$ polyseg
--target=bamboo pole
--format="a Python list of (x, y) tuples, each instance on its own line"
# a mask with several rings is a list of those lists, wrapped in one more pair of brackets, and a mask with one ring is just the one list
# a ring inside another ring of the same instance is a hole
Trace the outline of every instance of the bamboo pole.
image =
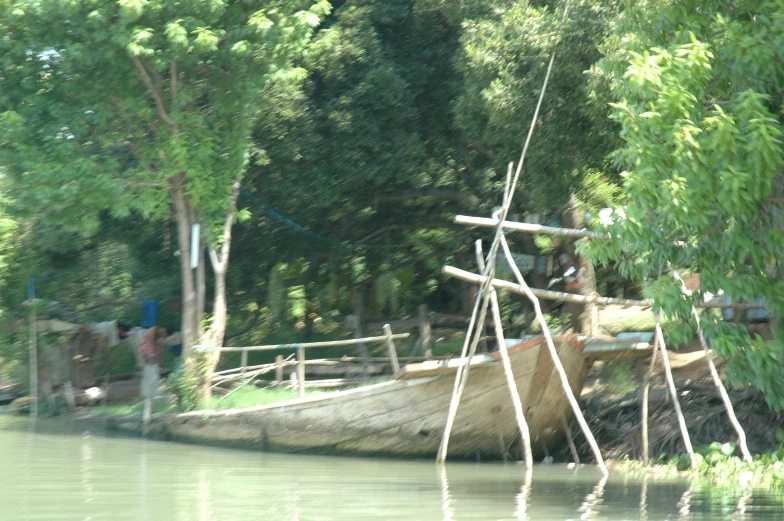
[[(735, 414), (734, 409), (725, 387), (722, 382), (715, 365), (711, 356), (711, 351), (708, 346), (701, 327), (701, 319), (696, 309), (692, 304), (691, 312), (696, 322), (697, 334), (714, 383), (720, 395), (726, 409), (728, 417), (738, 436), (739, 444), (743, 458), (750, 466), (754, 462), (747, 446), (745, 431), (739, 422)], [(670, 264), (668, 267), (676, 280), (680, 283), (682, 292), (686, 293), (686, 286), (684, 281)]]
[[(486, 314), (489, 301), (484, 288), (480, 288), (474, 306), (461, 353), (461, 359), (470, 360), (476, 352), (476, 348), (485, 326)], [(445, 462), (448, 449), (448, 444), (459, 404), (470, 370), (470, 364), (466, 363), (458, 366), (453, 386), (453, 390), (444, 431), (437, 456), (437, 463), (441, 464)], [(481, 241), (476, 241), (475, 246), (475, 251), (479, 268), (482, 272), (487, 272), (488, 267), (484, 262), (481, 250)]]
[(512, 256), (503, 233), (500, 238), (500, 242), (510, 266), (520, 286), (533, 305), (536, 316), (541, 328), (555, 368), (559, 375), (564, 391), (575, 416), (593, 452), (600, 470), (607, 476), (608, 471), (597, 443), (584, 417), (572, 390), (567, 375), (556, 350), (552, 337), (541, 310), (540, 302), (527, 285)]
[[(484, 284), (478, 293), (461, 355), (465, 358), (467, 347), (474, 352), (479, 338), (479, 331), (483, 331), (489, 297), (490, 281), (494, 279), (495, 259), (502, 234), (501, 223), (506, 219), (515, 189), (520, 176), (540, 111), (556, 54), (552, 52), (539, 96), (513, 179), (510, 165), (507, 172), (503, 203), (500, 211), (494, 216), (499, 222), (496, 232), (487, 257), (488, 261), (486, 265), (481, 267), (482, 273), (487, 276), (488, 282)], [(470, 365), (466, 363), (464, 372), (458, 369), (445, 428), (437, 458), (437, 463), (444, 464), (446, 457), (449, 438), (460, 398), (469, 371)], [(481, 314), (474, 342), (469, 340), (481, 306)], [(568, 9), (568, 0), (563, 13), (563, 19), (565, 19)]]
[(657, 353), (658, 337), (654, 337), (654, 345), (648, 370), (644, 378), (641, 411), (641, 430), (642, 456), (643, 462), (646, 466), (649, 461), (649, 446), (648, 429), (649, 389), (650, 379), (654, 369), (657, 358)]
[[(448, 448), (449, 439), (456, 415), (458, 406), (470, 371), (470, 363), (458, 365), (456, 373), (451, 400), (444, 432), (439, 449), (437, 457), (437, 463), (442, 464), (445, 462)], [(483, 331), (486, 317), (489, 298), (483, 298), (480, 291), (476, 302), (474, 312), (476, 316), (477, 308), (481, 307), (478, 313), (477, 327), (475, 331), (472, 330), (474, 324), (473, 320), (469, 325), (460, 359), (470, 360), (476, 352), (476, 348)]]
[(532, 452), (529, 428), (523, 412), (523, 408), (514, 377), (501, 325), (501, 319), (497, 296), (495, 290), (491, 288), (490, 298), (491, 300), (491, 308), (493, 316), (498, 347), (500, 353), (505, 375), (513, 404), (515, 416), (522, 439), (523, 443), (526, 467), (531, 469), (533, 465), (533, 456)]
[(563, 427), (567, 442), (569, 447), (575, 464), (580, 464), (580, 458), (573, 440), (571, 429), (568, 423), (563, 415), (561, 415), (562, 429)]
[[(534, 295), (542, 299), (549, 300), (582, 304), (592, 304), (651, 307), (654, 302), (649, 299), (639, 300), (592, 296), (585, 296), (581, 295), (534, 288), (529, 288)], [(475, 284), (481, 285), (486, 283), (487, 277), (481, 274), (476, 274), (450, 266), (446, 266), (442, 269), (443, 273), (456, 279)], [(708, 308), (757, 309), (763, 309), (763, 305), (740, 303), (715, 303), (705, 302), (694, 306), (698, 308)], [(493, 278), (492, 285), (497, 289), (503, 289), (521, 295), (527, 295), (520, 285), (509, 281)]]
[(656, 322), (655, 331), (656, 336), (660, 349), (669, 391), (671, 396), (678, 421), (684, 445), (689, 456), (692, 468), (696, 468), (698, 464), (692, 446), (678, 397), (673, 378), (660, 323), (659, 311), (655, 311)]
[[(522, 232), (526, 233), (568, 237), (608, 240), (612, 238), (610, 234), (604, 234), (584, 229), (575, 229), (554, 227), (509, 221), (504, 221), (500, 224), (504, 230)], [(454, 219), (455, 224), (495, 228), (499, 224), (498, 220), (491, 218), (486, 218), (457, 215)]]
[(299, 397), (301, 399), (305, 397), (305, 350), (304, 346), (299, 346), (297, 349), (297, 374)]
[(385, 324), (383, 327), (384, 332), (387, 338), (386, 343), (392, 369), (393, 374), (398, 372), (400, 369), (400, 365), (397, 356), (396, 350), (392, 336), (391, 328), (389, 324)]

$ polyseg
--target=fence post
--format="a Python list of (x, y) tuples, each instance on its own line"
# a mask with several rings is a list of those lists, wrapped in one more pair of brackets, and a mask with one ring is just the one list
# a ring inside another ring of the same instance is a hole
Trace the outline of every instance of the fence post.
[(426, 304), (422, 304), (418, 308), (419, 327), (421, 344), (424, 354), (426, 360), (430, 360), (432, 357), (432, 335), (431, 324), (428, 315), (428, 309)]
[(297, 366), (297, 376), (299, 392), (299, 398), (301, 399), (305, 397), (305, 350), (303, 346), (299, 346), (297, 349), (297, 357), (298, 361)]
[(282, 384), (283, 378), (283, 355), (277, 355), (275, 361), (276, 365), (275, 372), (275, 376), (277, 384)]
[(386, 343), (388, 351), (393, 374), (399, 372), (400, 366), (397, 356), (396, 350), (392, 336), (391, 326), (388, 324), (383, 325), (383, 330), (386, 336)]
[(249, 350), (245, 349), (242, 351), (241, 358), (241, 363), (242, 369), (241, 373), (244, 375), (245, 374), (248, 363), (248, 351)]

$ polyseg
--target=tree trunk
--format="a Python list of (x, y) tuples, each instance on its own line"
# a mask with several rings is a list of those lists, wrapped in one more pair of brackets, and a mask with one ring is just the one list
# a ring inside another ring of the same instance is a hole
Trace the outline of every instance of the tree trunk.
[[(227, 320), (226, 283), (226, 273), (225, 266), (217, 267), (213, 266), (215, 273), (215, 291), (213, 312), (209, 335), (211, 345), (218, 347), (223, 346)], [(210, 353), (210, 358), (209, 363), (205, 377), (203, 390), (205, 401), (209, 401), (212, 396), (212, 376), (220, 360), (220, 351), (216, 350)]]
[[(241, 178), (237, 177), (234, 182), (221, 237), (220, 252), (210, 245), (209, 250), (210, 258), (215, 277), (214, 305), (209, 335), (212, 346), (218, 348), (223, 346), (226, 328), (227, 318), (226, 283), (226, 275), (229, 263), (231, 240), (232, 236), (231, 232), (236, 210), (236, 206), (241, 184)], [(204, 380), (203, 392), (205, 400), (208, 404), (212, 396), (212, 376), (220, 360), (220, 350), (211, 352)]]
[(206, 254), (205, 256), (206, 247), (202, 244), (199, 245), (199, 264), (196, 273), (196, 312), (195, 310), (197, 338), (203, 337), (205, 332), (202, 323), (205, 312), (206, 292)]
[(182, 352), (183, 360), (187, 363), (191, 357), (192, 346), (198, 341), (198, 327), (201, 317), (197, 317), (197, 291), (193, 272), (190, 266), (191, 236), (191, 230), (193, 224), (189, 202), (183, 186), (183, 178), (179, 176), (171, 181), (170, 193), (174, 208), (178, 235), (178, 241), (182, 291), (181, 314)]

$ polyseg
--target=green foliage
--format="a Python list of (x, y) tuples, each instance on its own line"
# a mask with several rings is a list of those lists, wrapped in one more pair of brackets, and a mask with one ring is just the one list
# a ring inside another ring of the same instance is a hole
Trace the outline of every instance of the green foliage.
[[(677, 344), (693, 337), (690, 303), (703, 298), (703, 293), (723, 292), (737, 302), (765, 297), (774, 322), (784, 315), (780, 266), (784, 255), (781, 198), (783, 157), (780, 100), (770, 94), (780, 91), (784, 76), (777, 64), (781, 50), (760, 35), (783, 33), (784, 25), (777, 2), (759, 1), (729, 6), (696, 1), (676, 4), (650, 2), (630, 5), (621, 17), (614, 36), (605, 43), (604, 84), (611, 85), (614, 113), (624, 144), (613, 157), (623, 172), (623, 199), (628, 203), (613, 221), (601, 227), (622, 240), (605, 243), (598, 241), (584, 247), (595, 261), (615, 266), (622, 275), (647, 282), (645, 293), (677, 326), (667, 332)], [(763, 391), (771, 407), (784, 410), (784, 376), (779, 369), (784, 361), (784, 339), (769, 341), (751, 337), (744, 327), (704, 315), (702, 326), (715, 351), (731, 361), (729, 377), (737, 385), (750, 384)], [(668, 261), (679, 271), (701, 273), (701, 293), (682, 296), (678, 282), (666, 275)]]
[(601, 362), (598, 371), (598, 377), (608, 392), (619, 395), (624, 395), (637, 390), (638, 386), (637, 380), (633, 371), (633, 361), (623, 361)]
[[(297, 389), (272, 388), (260, 389), (252, 385), (244, 385), (241, 387), (233, 389), (225, 396), (214, 395), (211, 404), (207, 409), (230, 409), (251, 407), (298, 399), (299, 395)], [(316, 390), (306, 390), (306, 395), (311, 396), (319, 396), (327, 393), (330, 391)]]
[(523, 2), (479, 3), (487, 6), (486, 12), (471, 13), (463, 23), (462, 54), (458, 67), (465, 78), (456, 105), (456, 123), (471, 141), (478, 141), (494, 152), (493, 161), (483, 163), (497, 172), (505, 172), (507, 162), (517, 159), (535, 107), (550, 54), (556, 52), (556, 62), (540, 117), (547, 124), (538, 125), (521, 183), (538, 206), (563, 205), (580, 184), (579, 171), (587, 167), (601, 167), (611, 139), (607, 135), (606, 110), (591, 112), (585, 102), (587, 93), (584, 72), (600, 57), (596, 49), (607, 33), (617, 8), (613, 1), (592, 2), (579, 1), (569, 3), (569, 13), (565, 21), (561, 22), (563, 5), (551, 10), (551, 5)]
[[(552, 334), (561, 334), (571, 327), (571, 314), (567, 313), (563, 313), (559, 315), (553, 315), (546, 313), (543, 315), (548, 328)], [(538, 320), (534, 319), (530, 326), (531, 331), (538, 334), (542, 332), (542, 330)]]

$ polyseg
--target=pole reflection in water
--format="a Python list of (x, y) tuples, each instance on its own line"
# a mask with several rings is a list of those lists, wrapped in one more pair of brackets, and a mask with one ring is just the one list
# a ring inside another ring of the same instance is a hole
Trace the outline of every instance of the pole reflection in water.
[(445, 465), (438, 465), (438, 474), (440, 483), (441, 497), (441, 505), (443, 517), (443, 521), (454, 521), (454, 513), (451, 506), (451, 495), (450, 495), (448, 479)]
[(642, 477), (639, 509), (640, 521), (648, 521), (648, 512), (647, 510), (648, 506), (647, 502), (648, 490), (648, 481), (649, 477), (646, 472)]
[(91, 468), (93, 456), (93, 448), (91, 444), (91, 437), (88, 431), (83, 433), (80, 448), (80, 468), (82, 488), (84, 495), (84, 503), (91, 503), (94, 498), (94, 489)]
[(149, 479), (148, 466), (148, 456), (146, 452), (142, 451), (140, 455), (140, 484), (139, 488), (140, 492), (140, 504), (142, 511), (143, 519), (146, 521), (151, 521), (151, 511), (150, 511), (148, 483)]
[(516, 506), (515, 515), (517, 520), (522, 521), (529, 519), (528, 513), (532, 484), (532, 478), (533, 468), (527, 468), (525, 473), (524, 482), (521, 488), (521, 492), (516, 497)]
[(677, 504), (678, 509), (679, 513), (678, 519), (684, 521), (692, 518), (691, 508), (691, 504), (693, 495), (693, 486), (691, 483), (688, 488), (684, 492)]
[(596, 518), (599, 514), (598, 509), (603, 500), (604, 491), (609, 475), (604, 474), (598, 483), (586, 497), (584, 501), (577, 511), (581, 512), (580, 519), (584, 520)]
[(212, 505), (210, 489), (210, 480), (206, 468), (203, 467), (199, 469), (198, 478), (198, 502), (199, 506), (198, 521), (211, 521), (213, 518)]
[(741, 520), (750, 518), (750, 514), (746, 513), (752, 502), (752, 491), (751, 487), (747, 486), (744, 489), (743, 493), (738, 500), (738, 501), (735, 513), (733, 515), (733, 519), (737, 520)]

